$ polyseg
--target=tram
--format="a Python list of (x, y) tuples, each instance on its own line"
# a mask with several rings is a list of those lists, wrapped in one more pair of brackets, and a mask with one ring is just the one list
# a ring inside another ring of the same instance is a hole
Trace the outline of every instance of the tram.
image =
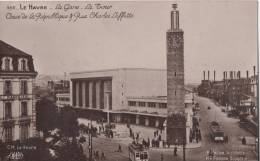
[(216, 142), (223, 142), (225, 141), (223, 128), (220, 126), (218, 122), (213, 121), (212, 123), (211, 121), (210, 130), (210, 135), (212, 139)]
[(134, 143), (131, 144), (128, 146), (129, 150), (129, 161), (149, 161), (148, 151), (147, 148), (143, 148), (145, 147), (141, 144), (132, 144)]

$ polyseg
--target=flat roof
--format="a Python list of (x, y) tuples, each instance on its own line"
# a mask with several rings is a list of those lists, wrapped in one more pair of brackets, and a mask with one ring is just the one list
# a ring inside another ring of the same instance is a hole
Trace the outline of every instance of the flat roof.
[(167, 71), (167, 69), (151, 68), (115, 68), (111, 69), (107, 69), (93, 70), (82, 71), (74, 72), (69, 73), (73, 75), (74, 74), (90, 73), (101, 72), (113, 71), (126, 70), (136, 70), (143, 71), (141, 70), (145, 71), (143, 70), (152, 71)]

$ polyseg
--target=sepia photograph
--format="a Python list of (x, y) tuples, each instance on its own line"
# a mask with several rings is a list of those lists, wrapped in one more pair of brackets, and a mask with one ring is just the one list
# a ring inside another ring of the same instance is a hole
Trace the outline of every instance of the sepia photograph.
[(258, 2), (254, 0), (179, 0), (175, 1), (0, 1), (0, 161), (255, 161), (259, 160), (259, 96)]

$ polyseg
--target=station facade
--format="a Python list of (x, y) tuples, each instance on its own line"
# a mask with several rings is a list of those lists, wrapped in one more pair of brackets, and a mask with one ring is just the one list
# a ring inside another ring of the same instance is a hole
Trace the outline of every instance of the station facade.
[[(70, 96), (70, 104), (79, 111), (79, 115), (86, 118), (97, 119), (103, 118), (106, 122), (125, 123), (162, 128), (163, 128), (167, 117), (167, 70), (161, 69), (128, 68), (120, 68), (122, 69), (101, 70), (95, 71), (75, 72), (70, 74), (71, 83)], [(183, 106), (187, 110), (191, 110), (190, 106), (193, 104), (193, 96), (192, 91), (185, 90), (185, 103)], [(190, 117), (188, 117), (187, 123), (189, 128), (192, 125)], [(191, 116), (191, 112), (187, 112)]]

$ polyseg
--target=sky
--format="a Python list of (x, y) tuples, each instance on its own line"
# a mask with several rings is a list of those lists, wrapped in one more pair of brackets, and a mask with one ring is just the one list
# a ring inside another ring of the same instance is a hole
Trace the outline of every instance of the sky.
[[(28, 6), (28, 3), (36, 5), (44, 4), (50, 8), (54, 8), (58, 2), (0, 2), (0, 39), (13, 46), (33, 56), (36, 71), (40, 74), (60, 75), (71, 72), (118, 68), (153, 68), (166, 69), (166, 32), (170, 27), (170, 14), (172, 1), (166, 1), (164, 2), (99, 2), (104, 5), (112, 5), (111, 12), (118, 11), (124, 11), (133, 13), (133, 18), (125, 19), (118, 21), (114, 19), (86, 19), (72, 22), (53, 20), (38, 21), (28, 20), (14, 20), (6, 19), (7, 5), (13, 5), (17, 7), (21, 4)], [(223, 71), (235, 71), (240, 70), (245, 77), (247, 69), (252, 74), (254, 65), (257, 65), (257, 1), (207, 1), (203, 0), (191, 1), (186, 1), (178, 1), (178, 9), (180, 13), (180, 27), (184, 32), (184, 49), (185, 83), (199, 83), (203, 77), (203, 70), (210, 70), (212, 80), (213, 70), (216, 70), (216, 79), (223, 79)], [(88, 3), (94, 4), (98, 2), (75, 2), (69, 4), (84, 6)], [(24, 13), (28, 14), (34, 11), (29, 10), (23, 11), (17, 10), (13, 13)], [(55, 11), (49, 9), (40, 12), (51, 13)], [(62, 2), (62, 5), (70, 3), (68, 2)], [(71, 11), (60, 11), (65, 13)]]

